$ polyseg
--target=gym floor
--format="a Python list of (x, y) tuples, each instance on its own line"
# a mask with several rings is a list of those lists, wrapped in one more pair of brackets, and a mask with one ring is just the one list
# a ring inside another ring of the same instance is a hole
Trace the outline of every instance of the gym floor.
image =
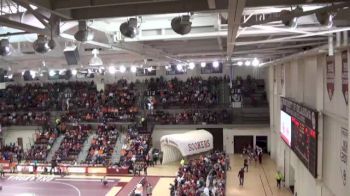
[[(46, 175), (40, 175), (36, 177), (33, 175), (8, 175), (0, 181), (2, 188), (0, 192), (0, 196), (63, 196), (95, 196), (99, 195), (114, 196), (124, 196), (129, 194), (133, 189), (145, 176), (124, 176), (108, 177), (108, 182), (107, 186), (103, 186), (101, 182), (102, 176), (80, 176), (72, 175), (61, 178), (61, 177)], [(245, 172), (245, 182), (243, 187), (239, 186), (239, 183), (237, 175), (239, 170), (243, 164), (243, 158), (237, 155), (230, 156), (232, 169), (227, 174), (227, 181), (226, 196), (232, 196), (291, 196), (292, 194), (287, 188), (283, 187), (279, 190), (276, 186), (275, 176), (276, 170), (275, 165), (269, 157), (265, 156), (261, 165), (259, 163), (255, 164), (254, 162), (249, 165), (249, 172)], [(157, 165), (154, 167), (149, 167), (147, 181), (153, 186), (153, 196), (163, 196), (170, 195), (169, 184), (173, 183), (178, 166), (178, 162), (167, 165)]]

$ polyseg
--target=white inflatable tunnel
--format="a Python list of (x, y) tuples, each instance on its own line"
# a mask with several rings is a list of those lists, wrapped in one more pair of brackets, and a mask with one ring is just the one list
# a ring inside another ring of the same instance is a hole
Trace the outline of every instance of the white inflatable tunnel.
[(211, 133), (205, 130), (196, 130), (194, 131), (190, 131), (185, 133), (177, 134), (172, 134), (161, 137), (160, 142), (161, 146), (161, 150), (163, 153), (163, 162), (164, 164), (175, 161), (179, 160), (183, 157), (197, 154), (209, 151), (213, 149), (213, 137)]

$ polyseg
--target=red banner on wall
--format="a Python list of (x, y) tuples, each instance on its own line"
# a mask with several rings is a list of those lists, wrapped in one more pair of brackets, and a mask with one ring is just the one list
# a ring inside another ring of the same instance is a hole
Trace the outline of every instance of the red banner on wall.
[(343, 51), (341, 55), (342, 59), (342, 77), (341, 75), (342, 83), (342, 91), (346, 104), (348, 104), (348, 63), (347, 50), (345, 51)]
[(335, 81), (335, 57), (333, 56), (328, 56), (326, 57), (327, 67), (326, 73), (327, 85), (327, 90), (329, 97), (329, 98), (331, 101), (334, 93)]

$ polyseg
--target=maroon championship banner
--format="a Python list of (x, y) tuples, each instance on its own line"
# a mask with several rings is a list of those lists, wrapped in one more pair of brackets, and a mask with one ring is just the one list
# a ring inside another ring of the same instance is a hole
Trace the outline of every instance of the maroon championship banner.
[(346, 50), (341, 53), (342, 63), (342, 77), (341, 75), (342, 83), (342, 91), (346, 104), (348, 104), (348, 65), (347, 50)]
[(327, 67), (326, 73), (327, 85), (327, 90), (329, 97), (329, 98), (331, 101), (334, 93), (335, 85), (335, 57), (333, 56), (327, 56), (326, 59), (326, 69)]

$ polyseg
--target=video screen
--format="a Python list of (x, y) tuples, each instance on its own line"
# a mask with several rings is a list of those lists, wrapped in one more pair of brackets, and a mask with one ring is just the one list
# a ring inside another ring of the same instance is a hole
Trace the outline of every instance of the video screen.
[(282, 111), (281, 110), (281, 115), (280, 130), (282, 139), (290, 146), (291, 146), (291, 139), (292, 135), (291, 130), (291, 116), (286, 113)]
[(317, 122), (318, 124), (318, 113), (317, 111), (298, 103), (283, 97), (281, 99), (281, 125), (280, 130), (282, 139), (288, 144), (298, 157), (308, 169), (312, 175), (316, 178), (317, 176), (317, 171), (318, 137)]

